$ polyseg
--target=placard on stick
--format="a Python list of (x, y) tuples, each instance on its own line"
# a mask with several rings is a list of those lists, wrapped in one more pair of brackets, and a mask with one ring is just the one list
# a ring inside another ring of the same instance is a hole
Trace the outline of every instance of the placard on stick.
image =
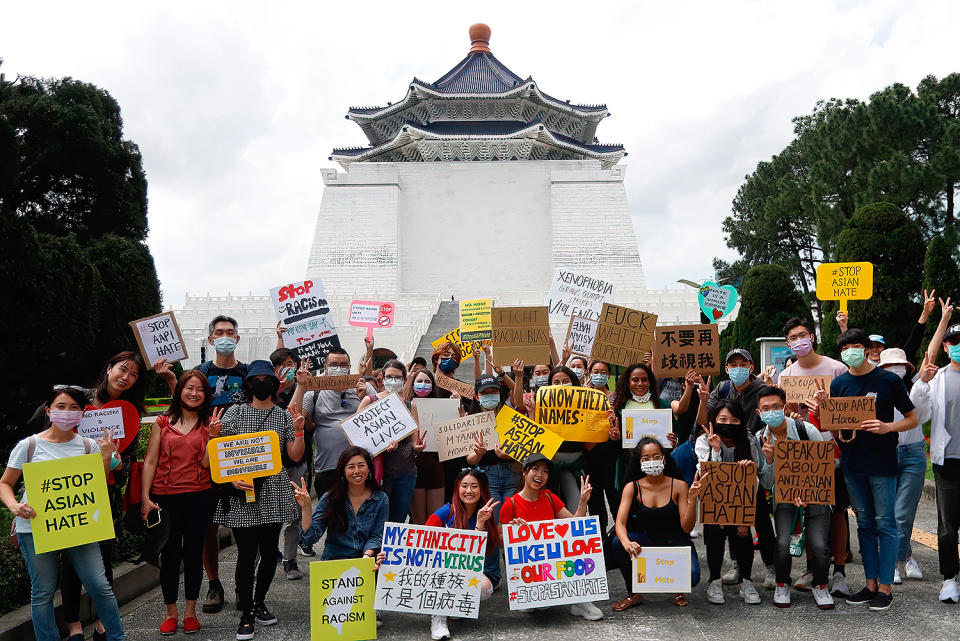
[(490, 340), (492, 336), (492, 319), (491, 315), (492, 305), (492, 299), (487, 299), (460, 300), (460, 341)]
[(342, 391), (357, 388), (357, 382), (363, 377), (359, 374), (349, 374), (347, 375), (328, 375), (312, 377), (308, 378), (304, 386), (305, 391), (314, 391), (327, 390)]
[[(211, 439), (208, 443), (208, 450), (211, 477), (214, 482), (221, 484), (234, 481), (245, 481), (252, 484), (255, 478), (274, 475), (283, 470), (281, 459), (279, 436), (273, 429), (236, 436), (228, 436)], [(245, 490), (246, 503), (256, 501), (255, 490)]]
[(632, 593), (691, 593), (691, 550), (690, 546), (664, 547), (642, 546), (642, 552), (637, 556), (632, 558)]
[(565, 344), (570, 349), (572, 354), (583, 356), (589, 358), (592, 351), (599, 323), (597, 319), (588, 319), (581, 316), (570, 316), (570, 321), (568, 327), (567, 336)]
[(818, 265), (816, 275), (816, 295), (819, 300), (840, 300), (840, 312), (848, 312), (847, 300), (866, 300), (872, 297), (873, 289), (873, 264), (868, 262), (848, 262), (846, 263), (823, 263)]
[(287, 330), (282, 334), (284, 347), (294, 350), (300, 359), (308, 361), (308, 369), (315, 370), (322, 368), (331, 349), (340, 347), (339, 338), (333, 315), (326, 297), (322, 282), (318, 279), (290, 283), (270, 289), (270, 294), (278, 319)]
[(170, 363), (183, 360), (188, 357), (182, 334), (172, 311), (168, 311), (152, 316), (129, 322), (132, 329), (144, 360), (149, 369), (153, 369), (155, 363), (163, 357)]
[(657, 315), (626, 308), (608, 303), (604, 303), (591, 353), (591, 358), (609, 363), (625, 366), (641, 362), (644, 355), (649, 351), (653, 341)]
[(538, 423), (568, 441), (600, 443), (608, 441), (610, 425), (608, 412), (610, 407), (607, 394), (600, 390), (576, 386), (557, 386), (549, 385), (538, 388), (536, 395), (536, 414)]
[(825, 399), (820, 405), (820, 429), (824, 431), (837, 430), (857, 430), (862, 429), (862, 421), (876, 419), (875, 397), (834, 397)]
[(373, 338), (373, 328), (388, 328), (394, 325), (395, 304), (391, 302), (384, 302), (353, 300), (351, 304), (349, 323), (352, 326), (367, 328), (367, 338)]
[(833, 377), (828, 375), (821, 375), (819, 376), (781, 376), (778, 380), (779, 387), (786, 393), (786, 403), (795, 403), (799, 404), (808, 399), (813, 398), (818, 389), (817, 382), (821, 383), (828, 396), (831, 382)]
[(396, 393), (392, 393), (369, 405), (352, 416), (340, 422), (340, 426), (352, 444), (364, 448), (374, 457), (389, 447), (391, 441), (399, 441), (418, 429), (417, 425), (401, 399)]
[(508, 455), (515, 460), (522, 463), (530, 454), (539, 453), (551, 460), (564, 440), (560, 436), (547, 429), (511, 408), (504, 405), (498, 413), (496, 430), (499, 437), (501, 451)]
[(436, 435), (438, 456), (440, 461), (444, 461), (465, 456), (473, 451), (473, 446), (476, 438), (480, 437), (488, 451), (493, 449), (499, 445), (499, 439), (496, 429), (496, 416), (493, 411), (484, 411), (477, 414), (461, 417), (435, 425), (434, 430)]
[(705, 524), (747, 526), (751, 527), (755, 524), (757, 492), (757, 468), (755, 464), (745, 466), (738, 463), (701, 461), (700, 466), (701, 479), (704, 486), (700, 497), (701, 511), (701, 523)]
[(462, 398), (475, 399), (475, 388), (472, 386), (459, 380), (445, 375), (438, 371), (434, 375), (436, 385), (440, 388), (457, 394)]
[(834, 446), (833, 441), (792, 440), (781, 439), (775, 443), (775, 474), (774, 499), (776, 503), (793, 503), (797, 496), (808, 504), (833, 505), (835, 501)]
[(716, 324), (658, 326), (656, 330), (656, 338), (653, 344), (653, 367), (657, 378), (674, 378), (683, 376), (691, 369), (704, 376), (718, 374), (722, 372), (719, 350), (719, 330)]
[(492, 311), (492, 345), (497, 363), (509, 364), (518, 359), (531, 364), (548, 362), (550, 357), (550, 332), (549, 317), (546, 306), (535, 306), (531, 307), (495, 307)]
[(373, 570), (374, 560), (371, 556), (352, 559), (310, 562), (310, 583), (311, 641), (366, 641), (377, 637), (374, 601), (376, 576)]

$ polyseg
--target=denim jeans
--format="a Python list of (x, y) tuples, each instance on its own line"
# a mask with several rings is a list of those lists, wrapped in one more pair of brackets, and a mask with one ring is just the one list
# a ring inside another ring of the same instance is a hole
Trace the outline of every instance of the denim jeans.
[(415, 473), (402, 475), (386, 474), (383, 479), (383, 490), (389, 499), (388, 522), (401, 523), (405, 522), (409, 513), (417, 477)]
[(881, 584), (892, 585), (897, 553), (897, 530), (895, 512), (897, 476), (868, 476), (844, 474), (852, 506), (856, 515), (858, 528), (857, 532), (866, 579), (876, 579)]
[[(668, 545), (663, 545), (656, 543), (645, 534), (636, 532), (628, 532), (627, 535), (630, 541), (638, 543), (643, 547), (674, 546), (689, 546), (691, 550), (691, 588), (696, 586), (700, 580), (700, 569), (696, 547), (689, 536), (674, 541), (670, 541)], [(623, 577), (628, 595), (632, 593), (632, 570), (630, 557), (617, 536), (613, 536), (610, 541), (609, 550), (609, 565), (615, 565)]]
[[(830, 555), (828, 536), (831, 510), (830, 506), (820, 505), (810, 505), (804, 509), (805, 548), (813, 577), (813, 584), (818, 586), (827, 584)], [(790, 503), (779, 503), (775, 510), (776, 538), (776, 550), (775, 565), (777, 582), (790, 585), (792, 560), (789, 550), (795, 515), (798, 508)]]
[[(58, 551), (36, 554), (32, 534), (18, 534), (18, 540), (31, 582), (31, 608), (34, 631), (37, 641), (60, 641), (61, 637), (54, 616), (53, 600), (59, 578), (59, 555)], [(114, 592), (107, 580), (98, 544), (90, 543), (60, 550), (66, 561), (73, 567), (94, 603), (97, 612), (106, 630), (106, 638), (110, 641), (121, 641), (125, 638)]]
[(927, 462), (924, 442), (920, 441), (897, 447), (898, 462), (898, 476), (895, 509), (895, 515), (898, 532), (898, 547), (897, 562), (903, 562), (912, 555), (911, 540), (914, 522), (918, 505), (923, 489)]
[[(493, 511), (494, 522), (498, 524), (499, 511), (503, 504), (504, 499), (511, 496), (517, 492), (520, 476), (509, 461), (504, 460), (485, 467), (491, 496), (494, 502), (501, 502)], [(494, 586), (498, 584), (502, 577), (500, 566), (500, 549), (495, 550), (489, 549), (489, 543), (484, 566), (484, 573)]]

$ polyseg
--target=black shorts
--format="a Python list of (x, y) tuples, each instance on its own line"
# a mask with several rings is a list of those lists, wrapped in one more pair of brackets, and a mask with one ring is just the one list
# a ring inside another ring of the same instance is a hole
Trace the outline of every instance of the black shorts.
[(416, 489), (443, 489), (445, 481), (444, 468), (440, 461), (436, 452), (420, 452), (415, 458), (417, 469), (417, 478), (415, 486)]

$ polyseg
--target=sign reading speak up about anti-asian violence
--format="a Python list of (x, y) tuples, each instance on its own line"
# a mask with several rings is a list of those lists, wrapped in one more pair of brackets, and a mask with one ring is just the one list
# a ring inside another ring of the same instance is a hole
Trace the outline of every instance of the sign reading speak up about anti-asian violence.
[(286, 330), (283, 334), (284, 347), (295, 350), (301, 360), (308, 360), (308, 369), (315, 370), (322, 368), (331, 349), (340, 346), (337, 330), (322, 284), (319, 280), (308, 280), (284, 285), (270, 290), (271, 298), (279, 320)]
[(601, 533), (597, 516), (531, 522), (524, 525), (502, 524), (508, 596), (511, 611), (584, 602), (608, 600), (609, 596)]
[(832, 380), (832, 376), (781, 376), (778, 380), (779, 387), (786, 393), (786, 402), (791, 403), (803, 403), (805, 400), (813, 398), (818, 389), (818, 382), (822, 384), (823, 388), (829, 396), (829, 391)]
[(862, 429), (862, 421), (876, 419), (875, 398), (871, 397), (835, 397), (826, 399), (819, 405), (820, 415), (820, 429), (824, 431), (837, 430), (855, 430)]
[(559, 435), (567, 441), (602, 443), (608, 441), (610, 426), (608, 412), (610, 407), (607, 394), (599, 390), (576, 386), (543, 386), (537, 389), (536, 400), (537, 422), (542, 426)]
[(311, 641), (366, 641), (377, 637), (374, 604), (375, 584), (376, 576), (373, 571), (374, 559), (368, 556), (355, 559), (310, 562)]
[(384, 527), (382, 552), (386, 555), (378, 573), (375, 604), (376, 610), (471, 618), (477, 618), (479, 614), (480, 594), (487, 539), (487, 531), (470, 530), (391, 523), (387, 522)]
[(755, 464), (745, 466), (731, 462), (714, 462), (704, 461), (699, 464), (704, 488), (701, 494), (701, 523), (706, 524), (748, 526), (752, 527), (755, 523), (756, 505), (758, 487), (757, 482), (757, 468)]
[(722, 372), (719, 350), (719, 333), (718, 326), (714, 324), (698, 324), (694, 325), (660, 326), (656, 327), (656, 337), (653, 347), (653, 369), (658, 378), (674, 378), (683, 376), (691, 369), (704, 376), (718, 374)]
[(568, 327), (567, 336), (565, 343), (573, 354), (583, 356), (589, 358), (593, 348), (599, 322), (599, 320), (589, 319), (579, 316), (571, 316)]
[(522, 463), (530, 454), (539, 453), (551, 460), (563, 441), (562, 437), (547, 429), (511, 408), (505, 405), (497, 414), (497, 425), (496, 430), (499, 437), (501, 451), (517, 461)]
[(808, 504), (833, 505), (835, 496), (834, 483), (834, 441), (787, 440), (782, 438), (775, 443), (775, 476), (774, 497), (775, 503), (793, 503), (796, 496)]
[[(208, 452), (211, 478), (217, 483), (224, 483), (241, 480), (252, 484), (254, 478), (274, 475), (282, 470), (279, 436), (273, 429), (236, 436), (227, 436), (211, 439), (208, 443)], [(256, 499), (254, 490), (245, 490), (246, 502), (254, 502)]]
[(653, 341), (657, 315), (604, 303), (591, 353), (593, 359), (623, 366), (639, 363), (650, 348)]
[(598, 320), (603, 303), (613, 302), (614, 294), (614, 286), (611, 282), (582, 274), (563, 268), (559, 268), (555, 271), (546, 302), (551, 319), (558, 322), (573, 316), (578, 316)]
[(181, 333), (173, 312), (172, 311), (129, 322), (138, 343), (142, 355), (147, 366), (152, 369), (155, 363), (163, 357), (170, 363), (183, 360), (188, 357)]
[(496, 430), (496, 416), (494, 412), (483, 411), (477, 414), (457, 418), (434, 426), (437, 443), (438, 459), (442, 461), (465, 456), (473, 451), (475, 439), (479, 437), (484, 444), (487, 450), (492, 450), (498, 445), (499, 439)]
[(518, 358), (530, 364), (548, 362), (550, 358), (550, 334), (549, 317), (546, 306), (537, 306), (533, 307), (514, 307), (492, 308), (492, 337), (493, 355), (498, 363), (510, 364)]
[(340, 422), (341, 427), (352, 444), (364, 448), (374, 457), (389, 447), (391, 441), (400, 441), (419, 428), (401, 399), (395, 392), (369, 405), (352, 416)]

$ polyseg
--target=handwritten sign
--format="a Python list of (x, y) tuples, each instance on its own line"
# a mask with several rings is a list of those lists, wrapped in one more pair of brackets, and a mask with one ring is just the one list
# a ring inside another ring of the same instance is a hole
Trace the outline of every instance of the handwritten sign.
[(653, 341), (657, 315), (604, 303), (591, 353), (593, 359), (624, 366), (641, 362), (644, 355), (648, 352)]
[(477, 618), (479, 614), (480, 593), (487, 540), (487, 531), (470, 530), (391, 523), (384, 524), (382, 552), (386, 555), (377, 577), (375, 606), (377, 610), (471, 618)]
[(547, 429), (511, 408), (504, 405), (498, 413), (496, 430), (499, 436), (501, 450), (512, 458), (522, 463), (530, 454), (539, 453), (551, 460), (564, 440), (561, 436)]
[(511, 610), (523, 610), (558, 605), (609, 599), (601, 532), (597, 516), (559, 520), (549, 520), (532, 522), (521, 525), (502, 524), (509, 606)]
[(462, 398), (475, 399), (475, 387), (451, 377), (445, 375), (439, 371), (434, 374), (435, 382), (438, 387), (459, 395)]
[(491, 315), (492, 305), (492, 299), (482, 299), (464, 300), (460, 301), (460, 341), (490, 340), (492, 336), (492, 319)]
[(719, 332), (717, 324), (697, 324), (692, 325), (658, 326), (656, 330), (656, 339), (653, 345), (653, 367), (657, 378), (674, 378), (683, 376), (691, 369), (704, 376), (718, 374), (723, 370), (720, 358)]
[(539, 387), (536, 394), (536, 414), (538, 423), (568, 441), (600, 443), (608, 441), (610, 424), (608, 413), (610, 408), (607, 394), (600, 390), (576, 386), (550, 386)]
[(755, 523), (757, 491), (757, 465), (744, 466), (731, 462), (716, 462), (702, 461), (700, 464), (701, 478), (706, 477), (703, 482), (704, 486), (701, 496), (701, 523), (706, 524), (745, 526), (752, 527)]
[(457, 328), (430, 343), (435, 351), (443, 343), (449, 342), (457, 346), (460, 350), (462, 357), (461, 362), (473, 357), (473, 342), (462, 342), (460, 339), (460, 329)]
[(282, 335), (284, 347), (294, 350), (302, 361), (308, 361), (308, 369), (315, 370), (322, 368), (331, 349), (340, 347), (339, 337), (332, 313), (321, 281), (316, 279), (291, 283), (271, 289), (270, 294), (278, 319), (286, 330)]
[(438, 457), (440, 461), (444, 461), (465, 456), (473, 451), (474, 439), (479, 437), (484, 443), (487, 450), (493, 450), (500, 442), (496, 430), (496, 415), (492, 412), (485, 412), (458, 418), (436, 425), (435, 430), (438, 449)]
[(873, 289), (873, 264), (868, 262), (850, 262), (846, 263), (822, 263), (817, 267), (816, 278), (816, 295), (819, 300), (840, 300), (840, 311), (847, 313), (847, 300), (865, 300), (872, 297)]
[(340, 422), (341, 427), (352, 444), (366, 449), (372, 456), (376, 456), (389, 447), (391, 441), (399, 441), (418, 429), (417, 425), (401, 399), (395, 392), (372, 403), (352, 416)]
[(613, 302), (614, 294), (614, 286), (612, 282), (572, 271), (564, 268), (557, 268), (554, 274), (546, 302), (552, 321), (560, 322), (575, 315), (590, 319), (598, 319), (603, 303)]
[(593, 346), (596, 336), (599, 321), (594, 319), (587, 319), (581, 316), (571, 316), (568, 327), (566, 343), (572, 354), (583, 356), (588, 358), (592, 352)]
[(820, 429), (824, 431), (835, 430), (855, 430), (862, 429), (862, 421), (876, 419), (875, 397), (836, 397), (826, 399), (820, 405)]
[(388, 328), (393, 326), (394, 322), (395, 304), (391, 302), (382, 302), (354, 300), (351, 303), (350, 315), (348, 323), (352, 326), (367, 328), (367, 337), (372, 338), (374, 328)]
[(424, 438), (425, 445), (424, 452), (438, 452), (438, 445), (435, 425), (460, 418), (459, 410), (460, 406), (460, 400), (452, 398), (414, 398), (411, 403), (416, 410), (419, 429)]
[(22, 467), (25, 489), (23, 501), (28, 502), (38, 515), (30, 520), (35, 550), (38, 554), (114, 538), (115, 534), (102, 455), (97, 453), (37, 462), (25, 463)]
[(77, 432), (80, 436), (95, 439), (103, 438), (106, 428), (110, 428), (112, 432), (112, 438), (119, 441), (125, 437), (122, 409), (121, 407), (112, 407), (108, 408), (84, 411), (80, 422), (77, 428)]
[(305, 391), (314, 391), (327, 390), (342, 391), (356, 388), (358, 381), (363, 377), (359, 374), (349, 374), (347, 375), (326, 375), (313, 377), (309, 377), (304, 386)]
[[(221, 484), (236, 481), (245, 481), (252, 484), (255, 478), (275, 475), (283, 470), (281, 459), (279, 436), (273, 429), (236, 436), (229, 436), (212, 439), (208, 442), (208, 452), (210, 463), (210, 474), (214, 482)], [(245, 490), (246, 502), (254, 502), (256, 499), (254, 490)]]
[(132, 328), (145, 363), (151, 370), (157, 361), (164, 357), (170, 363), (183, 360), (188, 357), (182, 335), (173, 312), (170, 311), (130, 322)]
[(550, 332), (549, 317), (546, 306), (536, 307), (514, 307), (492, 308), (492, 344), (497, 362), (507, 364), (519, 359), (531, 364), (550, 362)]
[(829, 391), (833, 376), (781, 376), (778, 381), (779, 385), (786, 395), (786, 402), (791, 403), (803, 403), (804, 401), (813, 397), (817, 391), (817, 384), (819, 380), (829, 397)]
[(798, 496), (808, 504), (833, 505), (835, 501), (834, 475), (834, 443), (830, 441), (791, 440), (781, 439), (775, 443), (775, 476), (774, 497), (775, 503), (793, 503)]
[(643, 546), (640, 554), (632, 559), (632, 593), (688, 593), (692, 591), (691, 582), (691, 550), (690, 546), (666, 547), (653, 547)]
[(342, 641), (364, 641), (376, 638), (377, 634), (374, 601), (375, 588), (374, 559), (369, 556), (355, 559), (310, 562), (310, 571), (311, 641), (328, 641), (335, 639)]
[(698, 293), (698, 301), (701, 310), (711, 323), (716, 323), (722, 318), (730, 314), (735, 307), (738, 299), (738, 293), (732, 285), (720, 285), (711, 281), (706, 281), (700, 287)]
[(623, 448), (632, 449), (645, 437), (651, 437), (655, 438), (665, 447), (669, 448), (673, 447), (666, 435), (672, 432), (673, 423), (672, 410), (668, 409), (651, 409), (647, 410), (623, 410), (621, 414), (622, 422), (621, 438)]

